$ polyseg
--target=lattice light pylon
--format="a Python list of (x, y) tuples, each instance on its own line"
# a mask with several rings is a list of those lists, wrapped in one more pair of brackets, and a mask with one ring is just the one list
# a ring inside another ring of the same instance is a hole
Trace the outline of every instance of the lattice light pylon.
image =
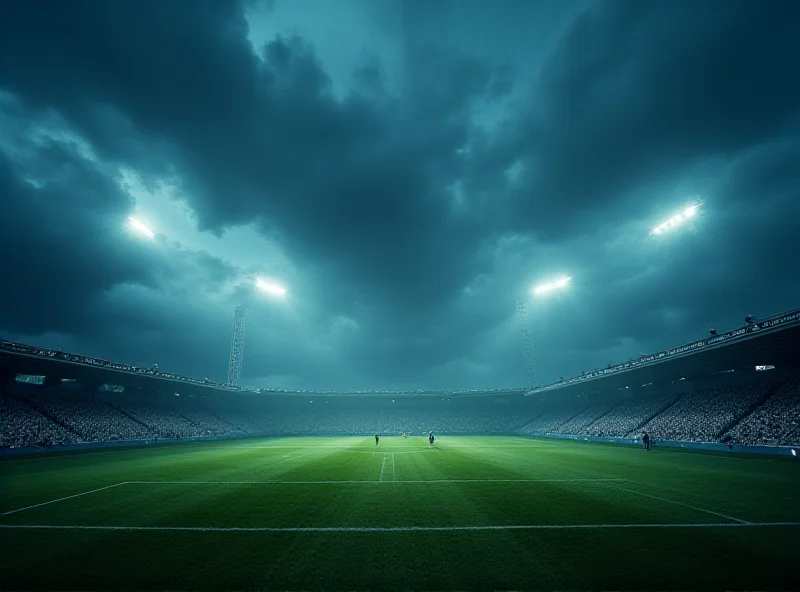
[(527, 302), (523, 301), (518, 301), (516, 305), (517, 314), (520, 325), (525, 363), (527, 386), (527, 390), (533, 390), (536, 386), (536, 378), (532, 342), (528, 321), (528, 309)]
[(245, 325), (247, 309), (246, 305), (240, 304), (235, 310), (232, 340), (228, 372), (228, 385), (238, 387), (241, 377), (243, 361), (243, 355), (245, 332)]

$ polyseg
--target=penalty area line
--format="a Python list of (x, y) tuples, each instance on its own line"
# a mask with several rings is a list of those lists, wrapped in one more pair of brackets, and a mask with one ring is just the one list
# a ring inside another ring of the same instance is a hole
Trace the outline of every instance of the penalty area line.
[(397, 527), (203, 527), (181, 526), (124, 526), (60, 525), (20, 525), (0, 524), (0, 529), (17, 530), (52, 530), (158, 532), (163, 531), (186, 532), (247, 532), (350, 533), (430, 532), (489, 531), (532, 530), (584, 530), (621, 529), (720, 528), (789, 527), (799, 527), (800, 522), (768, 522), (764, 523), (655, 523), (633, 524), (584, 524), (548, 525), (487, 525), (465, 526), (419, 526)]
[(720, 517), (744, 525), (751, 524), (750, 522), (728, 515), (677, 501), (669, 499), (614, 485), (602, 485), (605, 487), (622, 491), (653, 499), (687, 508), (696, 511), (702, 512)]
[(63, 501), (82, 496), (101, 491), (117, 487), (125, 484), (128, 482), (121, 482), (111, 485), (95, 489), (64, 497), (24, 507), (9, 511), (4, 512), (0, 515), (8, 515), (43, 506)]
[[(264, 480), (232, 481), (206, 481), (184, 480), (145, 480), (127, 481), (126, 484), (163, 485), (335, 485), (358, 484), (377, 484), (389, 482), (382, 481), (383, 472), (385, 468), (386, 456), (384, 456), (381, 471), (381, 475), (378, 480), (314, 480), (292, 481)], [(625, 482), (627, 479), (586, 479), (576, 478), (574, 479), (442, 479), (420, 480), (406, 480), (396, 481), (397, 483), (412, 484), (485, 483), (583, 483), (606, 482)]]

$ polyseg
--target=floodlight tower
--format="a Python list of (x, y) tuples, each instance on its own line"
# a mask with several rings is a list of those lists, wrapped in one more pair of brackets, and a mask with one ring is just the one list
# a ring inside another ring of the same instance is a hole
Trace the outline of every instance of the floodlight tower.
[(246, 304), (241, 304), (236, 307), (234, 315), (233, 333), (232, 338), (227, 381), (229, 386), (238, 387), (242, 371), (244, 342), (245, 334), (245, 327), (247, 308)]
[[(247, 304), (241, 304), (236, 307), (234, 317), (234, 322), (228, 371), (228, 385), (238, 387), (240, 382), (243, 364), (243, 354), (245, 335), (245, 325), (247, 309)], [(287, 296), (287, 290), (282, 286), (273, 282), (259, 278), (254, 278), (254, 286), (261, 292), (266, 294), (274, 298), (281, 298)]]
[[(526, 301), (518, 301), (516, 305), (517, 314), (520, 324), (526, 368), (527, 387), (530, 391), (536, 388), (536, 376), (534, 359), (531, 335), (528, 320), (528, 305)], [(554, 291), (559, 291), (565, 289), (570, 285), (571, 277), (564, 276), (550, 282), (538, 285), (531, 290), (532, 294), (536, 296), (542, 296)]]
[(533, 354), (532, 343), (529, 327), (528, 318), (528, 309), (527, 302), (519, 300), (516, 304), (517, 315), (520, 325), (525, 363), (527, 383), (527, 389), (532, 391), (536, 386), (535, 366)]

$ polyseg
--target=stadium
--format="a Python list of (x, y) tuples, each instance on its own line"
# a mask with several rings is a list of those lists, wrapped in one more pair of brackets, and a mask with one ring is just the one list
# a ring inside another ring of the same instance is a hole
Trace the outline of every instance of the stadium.
[(800, 311), (790, 311), (722, 334), (534, 389), (504, 389), (486, 392), (295, 392), (246, 389), (6, 341), (1, 344), (3, 487), (0, 533), (4, 543), (2, 588), (118, 589), (141, 588), (399, 589), (580, 588), (791, 588), (800, 574), (796, 558), (800, 521), (796, 491), (800, 483), (795, 446), (800, 447)]
[(715, 0), (640, 2), (625, 0), (225, 0), (0, 0), (0, 590), (378, 590), (800, 590), (800, 146), (800, 77), (791, 75), (800, 56), (799, 1)]

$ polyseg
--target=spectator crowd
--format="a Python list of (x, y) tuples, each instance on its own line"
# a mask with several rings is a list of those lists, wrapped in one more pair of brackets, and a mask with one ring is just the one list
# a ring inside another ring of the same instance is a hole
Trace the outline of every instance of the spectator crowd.
[(513, 403), (487, 397), (470, 401), (409, 399), (396, 406), (394, 400), (369, 398), (344, 405), (332, 398), (317, 402), (290, 396), (270, 399), (270, 405), (232, 406), (217, 402), (216, 406), (171, 405), (115, 400), (94, 400), (25, 391), (21, 394), (7, 394), (0, 402), (0, 448), (65, 445), (75, 443), (256, 435), (335, 435), (420, 433), (457, 434), (589, 435), (625, 438), (648, 432), (656, 442), (666, 440), (706, 442), (740, 442), (753, 445), (800, 444), (800, 380), (777, 384), (761, 384), (633, 397), (622, 400), (589, 401), (584, 397), (517, 402)]
[(738, 419), (758, 403), (768, 389), (768, 385), (762, 384), (704, 390), (685, 394), (674, 403), (642, 426), (641, 430), (650, 434), (656, 441), (661, 440), (707, 442), (719, 442), (725, 431)]
[(736, 425), (729, 434), (733, 441), (749, 443), (755, 445), (773, 445), (796, 444), (800, 443), (800, 380), (793, 380), (782, 385), (779, 390), (762, 405)]

